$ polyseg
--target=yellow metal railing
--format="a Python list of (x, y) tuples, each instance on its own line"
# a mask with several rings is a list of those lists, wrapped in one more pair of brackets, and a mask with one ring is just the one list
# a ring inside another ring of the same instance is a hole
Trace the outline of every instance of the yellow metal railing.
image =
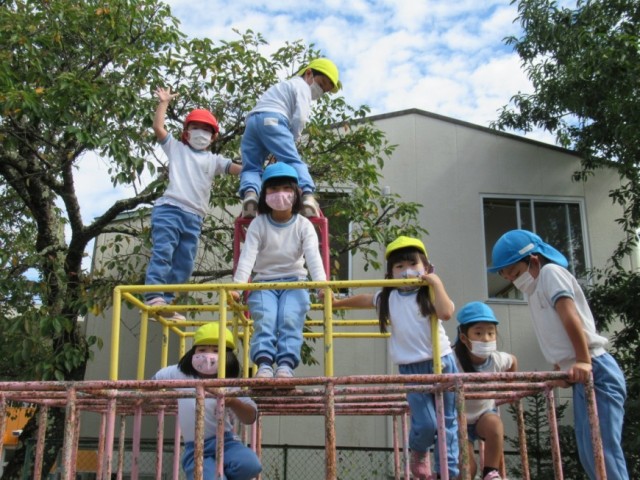
[[(119, 373), (122, 303), (126, 302), (140, 311), (140, 327), (136, 379), (141, 380), (145, 378), (144, 369), (146, 363), (149, 322), (153, 320), (161, 325), (163, 338), (159, 368), (167, 366), (170, 336), (175, 335), (179, 342), (179, 357), (183, 356), (186, 351), (186, 340), (194, 336), (194, 331), (186, 331), (190, 327), (198, 327), (214, 320), (219, 321), (221, 325), (219, 344), (221, 351), (225, 348), (226, 327), (231, 330), (237, 342), (242, 340), (243, 376), (249, 376), (249, 361), (248, 356), (252, 322), (247, 313), (247, 306), (233, 301), (229, 292), (240, 290), (299, 289), (324, 290), (324, 300), (322, 304), (313, 304), (310, 310), (323, 312), (321, 320), (306, 320), (305, 327), (322, 327), (322, 332), (304, 332), (304, 338), (322, 338), (324, 342), (324, 354), (325, 376), (334, 376), (334, 338), (377, 338), (390, 336), (378, 332), (362, 330), (362, 327), (378, 326), (378, 319), (348, 320), (334, 319), (333, 310), (348, 310), (333, 308), (330, 291), (341, 289), (371, 288), (389, 286), (416, 286), (425, 284), (417, 279), (405, 280), (374, 280), (352, 281), (255, 283), (241, 284), (138, 285), (119, 286), (114, 289), (113, 302), (111, 351), (109, 380), (118, 380)], [(148, 306), (137, 296), (149, 292), (161, 292), (166, 291), (181, 293), (217, 293), (218, 303), (211, 304), (187, 305)], [(170, 310), (184, 314), (191, 312), (218, 314), (216, 319), (176, 321), (160, 316), (161, 312)], [(438, 341), (438, 319), (434, 314), (431, 319), (434, 359), (434, 373), (441, 373), (440, 348)], [(219, 360), (219, 371), (222, 378), (226, 368), (226, 358), (222, 355)], [(354, 327), (354, 331), (334, 331), (334, 327)]]

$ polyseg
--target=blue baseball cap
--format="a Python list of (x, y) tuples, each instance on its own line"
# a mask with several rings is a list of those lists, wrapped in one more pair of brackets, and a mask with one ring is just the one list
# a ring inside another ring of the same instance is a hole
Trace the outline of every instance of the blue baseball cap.
[(467, 303), (467, 304), (458, 311), (456, 318), (460, 325), (469, 324), (479, 322), (484, 322), (493, 323), (497, 325), (500, 323), (495, 316), (493, 311), (487, 304), (477, 301)]
[(556, 249), (543, 241), (538, 235), (526, 230), (511, 230), (500, 237), (493, 247), (492, 254), (492, 266), (487, 269), (490, 272), (496, 272), (506, 267), (514, 264), (532, 254), (540, 254), (552, 262), (566, 268), (568, 264), (566, 257)]
[(293, 179), (297, 183), (299, 182), (298, 175), (295, 169), (289, 165), (285, 163), (280, 162), (276, 162), (276, 163), (268, 165), (265, 169), (262, 176), (262, 182), (263, 186), (268, 179), (284, 177)]

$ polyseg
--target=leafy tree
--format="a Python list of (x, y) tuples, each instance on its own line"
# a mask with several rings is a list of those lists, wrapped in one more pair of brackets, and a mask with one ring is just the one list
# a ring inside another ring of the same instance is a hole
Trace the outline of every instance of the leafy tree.
[[(234, 40), (215, 44), (207, 39), (187, 39), (167, 6), (155, 0), (85, 0), (0, 0), (0, 194), (5, 208), (0, 215), (3, 271), (0, 275), (0, 326), (3, 332), (0, 359), (3, 379), (82, 379), (94, 345), (99, 345), (99, 338), (85, 338), (77, 327), (79, 317), (109, 305), (112, 289), (117, 284), (142, 283), (149, 229), (144, 208), (161, 194), (167, 178), (163, 168), (159, 170), (151, 124), (156, 102), (151, 93), (158, 86), (169, 86), (181, 95), (169, 108), (167, 126), (176, 135), (187, 112), (197, 106), (211, 109), (224, 127), (214, 150), (237, 160), (245, 116), (265, 88), (294, 73), (319, 51), (300, 42), (288, 43), (267, 57), (261, 52), (267, 44), (260, 34), (250, 31), (234, 34)], [(339, 96), (325, 96), (316, 107), (317, 112), (299, 146), (317, 182), (330, 192), (353, 186), (351, 194), (335, 197), (332, 213), (354, 221), (353, 236), (339, 244), (342, 251), (361, 251), (372, 265), (378, 265), (373, 243), (385, 242), (401, 229), (411, 235), (425, 231), (415, 225), (419, 205), (400, 202), (398, 196), (383, 196), (378, 186), (379, 168), (393, 149), (382, 133), (366, 121), (367, 107), (352, 108)], [(213, 188), (210, 201), (216, 213), (207, 219), (201, 242), (208, 262), (197, 265), (196, 281), (211, 281), (228, 274), (233, 216), (229, 207), (237, 205), (237, 179), (224, 177)], [(92, 153), (109, 161), (109, 176), (114, 188), (129, 186), (134, 194), (117, 200), (91, 221), (86, 221), (76, 192), (77, 170), (81, 160)], [(90, 273), (81, 267), (89, 242), (104, 234), (109, 238), (104, 269)], [(63, 412), (53, 412), (44, 469), (46, 473), (62, 440)], [(24, 452), (19, 450), (5, 470), (5, 478), (17, 478)], [(151, 174), (155, 180), (144, 187), (141, 176)], [(22, 437), (30, 435), (36, 425), (28, 424)]]
[(624, 261), (637, 244), (636, 231), (640, 223), (640, 177), (638, 166), (640, 155), (640, 26), (640, 3), (635, 0), (576, 0), (575, 8), (559, 7), (557, 2), (549, 0), (518, 0), (518, 19), (523, 31), (522, 36), (506, 38), (506, 43), (514, 47), (534, 88), (533, 94), (517, 93), (502, 110), (494, 126), (501, 129), (514, 129), (526, 132), (538, 128), (554, 133), (560, 145), (574, 149), (582, 158), (582, 169), (574, 174), (574, 180), (586, 180), (598, 169), (611, 169), (619, 174), (620, 186), (608, 192), (612, 202), (621, 207), (622, 215), (617, 220), (621, 229), (621, 240), (612, 254), (610, 264), (592, 273), (599, 284), (591, 291), (591, 302), (601, 327), (623, 327), (612, 336), (612, 347), (625, 373), (629, 393), (625, 417), (624, 447), (631, 478), (640, 477), (640, 444), (636, 434), (640, 420), (637, 398), (640, 391), (640, 383), (634, 362), (640, 350), (640, 339), (637, 333), (640, 326), (640, 310), (633, 305), (640, 294), (638, 274), (625, 271)]
[[(542, 480), (555, 477), (551, 449), (550, 450), (551, 440), (549, 425), (547, 417), (547, 401), (543, 393), (524, 398), (525, 407), (524, 412), (525, 438), (529, 462), (529, 470), (530, 478), (534, 480)], [(564, 402), (556, 405), (556, 419), (558, 423), (558, 430), (561, 449), (563, 475), (565, 479), (582, 480), (588, 479), (579, 462), (573, 426), (560, 424), (568, 404)], [(509, 465), (509, 471), (510, 475), (520, 478), (522, 474), (522, 466), (519, 462)], [(518, 452), (520, 447), (520, 441), (517, 437), (507, 437), (506, 442)], [(508, 412), (517, 420), (517, 410), (514, 405), (508, 405)]]

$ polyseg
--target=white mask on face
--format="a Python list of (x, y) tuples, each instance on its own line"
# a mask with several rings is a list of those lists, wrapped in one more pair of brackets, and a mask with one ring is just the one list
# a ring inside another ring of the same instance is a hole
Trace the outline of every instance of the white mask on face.
[(482, 358), (488, 358), (492, 352), (496, 352), (496, 341), (485, 342), (479, 341), (475, 341), (471, 340), (471, 353), (476, 356)]
[(314, 101), (320, 98), (324, 93), (324, 91), (321, 86), (314, 81), (310, 86), (311, 93), (311, 97)]
[(294, 192), (286, 191), (267, 193), (265, 197), (265, 201), (267, 205), (275, 211), (286, 211), (291, 209), (293, 205), (294, 197)]
[(195, 370), (200, 373), (206, 375), (215, 375), (218, 371), (218, 354), (211, 352), (203, 352), (201, 353), (195, 353), (192, 358), (192, 365)]
[(537, 283), (537, 279), (532, 276), (528, 270), (523, 273), (513, 281), (514, 286), (523, 293), (529, 296), (535, 291)]
[(193, 129), (188, 131), (188, 140), (191, 147), (197, 150), (202, 150), (206, 148), (210, 145), (212, 137), (212, 132), (200, 129)]
[(424, 274), (424, 270), (406, 269), (396, 275), (394, 273), (394, 278), (399, 279), (406, 279), (417, 278)]

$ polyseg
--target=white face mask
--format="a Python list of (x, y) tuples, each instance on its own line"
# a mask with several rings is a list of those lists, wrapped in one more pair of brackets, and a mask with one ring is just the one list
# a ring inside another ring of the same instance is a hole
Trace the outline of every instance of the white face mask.
[(394, 275), (394, 278), (399, 279), (406, 279), (417, 278), (424, 274), (424, 270), (406, 269), (396, 275)]
[(267, 205), (275, 211), (286, 211), (291, 209), (293, 205), (294, 197), (294, 192), (284, 191), (279, 192), (267, 193), (265, 197), (265, 201)]
[(188, 140), (191, 147), (197, 150), (201, 150), (205, 149), (210, 145), (212, 137), (212, 132), (200, 129), (193, 129), (188, 131)]
[(324, 93), (324, 91), (321, 86), (314, 81), (309, 87), (310, 87), (311, 93), (311, 97), (314, 101), (320, 98)]
[(482, 358), (488, 358), (492, 352), (496, 352), (496, 341), (484, 342), (480, 341), (476, 341), (470, 340), (471, 344), (471, 353), (476, 356)]
[(529, 296), (535, 291), (537, 283), (537, 279), (532, 276), (529, 271), (523, 273), (513, 281), (514, 286), (523, 293)]
[(203, 352), (201, 353), (195, 353), (192, 358), (192, 365), (195, 370), (200, 373), (204, 375), (215, 375), (218, 371), (218, 354), (211, 352)]

